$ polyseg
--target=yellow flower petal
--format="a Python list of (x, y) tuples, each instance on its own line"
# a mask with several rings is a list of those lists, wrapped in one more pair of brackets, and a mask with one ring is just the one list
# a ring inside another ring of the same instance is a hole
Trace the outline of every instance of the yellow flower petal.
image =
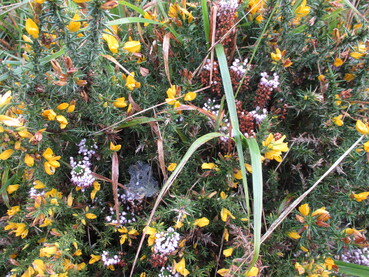
[(222, 208), (220, 214), (222, 221), (226, 222), (228, 218), (229, 215), (232, 219), (236, 219), (235, 218), (229, 210), (225, 208)]
[(175, 267), (176, 272), (180, 273), (181, 275), (186, 276), (190, 273), (185, 267), (185, 260), (183, 257), (180, 262), (176, 263), (175, 264), (174, 269)]
[(45, 270), (46, 270), (46, 265), (45, 265), (43, 260), (39, 259), (35, 259), (32, 264), (35, 271), (39, 274), (43, 275)]
[(116, 145), (114, 145), (111, 141), (110, 143), (110, 150), (115, 151), (119, 151), (121, 149), (121, 145), (120, 144)]
[(10, 149), (3, 151), (0, 155), (0, 160), (6, 160), (13, 154), (14, 150)]
[(233, 248), (230, 248), (223, 250), (223, 255), (226, 257), (228, 257), (232, 255), (234, 249)]
[(81, 26), (81, 22), (79, 22), (80, 18), (80, 17), (77, 12), (73, 17), (69, 24), (68, 24), (67, 28), (68, 28), (70, 32), (75, 32), (79, 31), (79, 30)]
[(15, 184), (13, 185), (9, 185), (6, 190), (7, 190), (7, 193), (10, 194), (11, 194), (19, 189), (20, 185), (19, 184)]
[(203, 169), (212, 169), (216, 168), (216, 165), (213, 163), (203, 163), (201, 167)]
[(369, 192), (364, 192), (357, 194), (353, 194), (354, 197), (357, 202), (361, 202), (367, 199), (369, 195)]
[(167, 170), (171, 172), (174, 171), (177, 165), (177, 163), (170, 163), (167, 168)]
[(0, 115), (0, 121), (4, 124), (10, 127), (21, 127), (23, 125), (18, 119), (3, 115)]
[(332, 118), (333, 123), (337, 125), (337, 126), (341, 126), (345, 123), (342, 121), (343, 115), (341, 114), (337, 116)]
[(203, 227), (208, 225), (210, 221), (206, 217), (202, 217), (202, 218), (195, 220), (194, 225), (196, 226)]
[(113, 105), (118, 108), (123, 108), (127, 106), (127, 102), (125, 101), (125, 97), (120, 97), (122, 98), (117, 98), (114, 103)]
[(333, 65), (336, 67), (340, 67), (343, 63), (343, 60), (341, 58), (337, 57), (335, 60)]
[(290, 238), (298, 240), (297, 239), (301, 238), (301, 236), (295, 231), (291, 232), (290, 232), (287, 234)]
[(86, 213), (85, 217), (86, 215), (86, 218), (90, 219), (94, 219), (98, 217), (94, 214), (92, 213)]
[(222, 276), (224, 276), (228, 274), (229, 273), (229, 269), (222, 268), (218, 270), (217, 273), (218, 274)]
[(101, 256), (92, 254), (90, 255), (91, 257), (90, 261), (89, 259), (89, 264), (92, 264), (100, 260), (101, 260)]
[(259, 271), (260, 270), (256, 267), (252, 267), (245, 275), (245, 276), (254, 277), (258, 275)]
[(39, 29), (37, 25), (32, 19), (28, 18), (26, 21), (26, 30), (30, 36), (31, 35), (34, 39), (38, 38), (39, 34)]
[(298, 209), (300, 213), (304, 216), (306, 216), (310, 213), (310, 209), (309, 204), (304, 204), (302, 205), (298, 208)]
[(189, 92), (185, 94), (184, 99), (186, 101), (191, 101), (195, 99), (197, 95), (196, 92)]
[(357, 120), (356, 125), (356, 130), (360, 133), (364, 135), (368, 135), (369, 133), (369, 128), (368, 123), (364, 124), (361, 120)]
[(64, 103), (59, 104), (57, 107), (58, 110), (64, 110), (68, 108), (69, 104), (64, 102)]
[(135, 53), (140, 52), (141, 48), (141, 46), (140, 41), (129, 41), (124, 44), (123, 49), (124, 49), (130, 53)]
[(31, 155), (27, 154), (26, 153), (24, 160), (25, 164), (30, 167), (32, 167), (34, 164), (34, 159)]

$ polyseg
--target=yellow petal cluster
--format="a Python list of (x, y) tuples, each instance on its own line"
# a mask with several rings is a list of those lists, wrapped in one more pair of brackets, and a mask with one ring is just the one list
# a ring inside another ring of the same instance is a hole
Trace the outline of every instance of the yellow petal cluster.
[(282, 54), (279, 48), (277, 48), (275, 53), (272, 52), (271, 54), (271, 58), (275, 61), (280, 61), (282, 58)]
[(293, 231), (286, 234), (291, 238), (294, 239), (296, 239), (296, 240), (302, 237), (295, 231)]
[(123, 49), (124, 49), (130, 53), (136, 53), (140, 52), (141, 48), (141, 45), (140, 41), (137, 41), (132, 40), (128, 41), (124, 44)]
[(13, 154), (14, 150), (10, 149), (8, 149), (4, 151), (0, 154), (0, 160), (6, 160)]
[(222, 208), (220, 214), (222, 221), (226, 222), (228, 218), (229, 215), (232, 219), (236, 219), (235, 218), (229, 210), (225, 208)]
[(141, 83), (136, 81), (134, 78), (135, 74), (134, 72), (129, 73), (132, 75), (128, 75), (126, 79), (126, 83), (125, 86), (131, 91), (135, 89), (135, 88), (139, 88), (141, 87)]
[(37, 25), (32, 19), (28, 18), (27, 17), (26, 24), (26, 29), (27, 33), (33, 37), (35, 39), (37, 39), (39, 36), (39, 29)]
[(102, 38), (107, 42), (109, 50), (113, 53), (118, 53), (119, 45), (119, 43), (115, 36), (114, 36), (110, 34), (104, 34), (103, 33)]
[(117, 98), (114, 102), (114, 104), (113, 102), (114, 107), (121, 108), (123, 108), (127, 106), (127, 101), (126, 103), (125, 97), (119, 97), (121, 98)]
[(210, 223), (209, 219), (205, 218), (207, 217), (203, 217), (199, 219), (196, 219), (194, 222), (195, 227), (196, 226), (201, 227), (207, 226)]
[(259, 271), (260, 270), (256, 267), (252, 267), (245, 275), (245, 276), (254, 277), (258, 275)]
[(181, 262), (175, 263), (174, 269), (175, 267), (176, 272), (177, 272), (184, 276), (187, 276), (190, 272), (186, 269), (185, 260), (183, 257), (180, 261)]
[(115, 151), (119, 151), (121, 149), (121, 145), (120, 144), (116, 145), (111, 142), (110, 143), (110, 150)]
[(51, 148), (47, 148), (44, 152), (42, 156), (46, 159), (46, 162), (44, 162), (44, 167), (45, 171), (48, 175), (52, 175), (55, 173), (55, 169), (59, 167), (60, 167), (60, 163), (57, 161), (62, 157), (60, 156), (55, 156)]
[(369, 195), (369, 192), (361, 192), (363, 193), (353, 194), (353, 196), (357, 202), (361, 202), (367, 199)]
[(310, 9), (312, 9), (308, 6), (307, 5), (307, 0), (303, 0), (303, 1), (299, 7), (297, 7), (296, 11), (295, 9), (295, 14), (297, 18), (305, 17), (306, 16), (310, 13)]
[(171, 172), (174, 171), (177, 166), (177, 163), (170, 163), (167, 168), (167, 170)]
[(364, 135), (368, 135), (369, 133), (369, 125), (367, 122), (366, 124), (361, 121), (362, 120), (357, 120), (356, 123), (356, 130), (360, 133)]
[(80, 30), (81, 24), (80, 19), (81, 19), (78, 13), (76, 13), (73, 17), (69, 24), (67, 25), (67, 29), (68, 28), (70, 32), (76, 32)]
[(344, 124), (343, 119), (342, 121), (343, 115), (341, 114), (337, 116), (332, 118), (333, 123), (337, 125), (338, 126), (342, 126)]
[(20, 236), (22, 239), (26, 237), (28, 234), (28, 229), (26, 224), (24, 223), (18, 223), (8, 222), (8, 225), (4, 227), (4, 230), (11, 230), (11, 233), (14, 232), (16, 236)]
[(275, 139), (273, 134), (269, 134), (269, 135), (265, 141), (263, 141), (262, 146), (267, 147), (267, 151), (265, 154), (265, 158), (271, 160), (275, 160), (279, 162), (283, 161), (281, 156), (282, 152), (286, 152), (289, 150), (287, 142), (283, 142), (286, 137), (287, 136), (282, 136), (280, 139), (276, 140)]

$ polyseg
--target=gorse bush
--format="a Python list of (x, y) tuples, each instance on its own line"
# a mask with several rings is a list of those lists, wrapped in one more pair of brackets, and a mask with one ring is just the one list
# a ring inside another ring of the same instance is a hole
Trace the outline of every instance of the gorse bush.
[(346, 275), (365, 276), (369, 260), (367, 246), (369, 161), (368, 88), (368, 3), (361, 1), (298, 0), (294, 1), (173, 1), (169, 2), (80, 0), (38, 0), (22, 2), (7, 0), (1, 8), (0, 39), (0, 128), (1, 208), (0, 276), (141, 276), (327, 276)]

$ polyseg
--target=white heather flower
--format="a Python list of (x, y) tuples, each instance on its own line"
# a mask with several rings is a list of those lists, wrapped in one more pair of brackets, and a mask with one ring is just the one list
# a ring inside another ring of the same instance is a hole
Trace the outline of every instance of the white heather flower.
[(173, 228), (171, 227), (164, 232), (161, 232), (155, 235), (156, 237), (154, 248), (154, 252), (157, 253), (164, 254), (162, 255), (167, 255), (174, 251), (178, 248), (179, 244), (180, 237), (179, 233), (175, 232)]

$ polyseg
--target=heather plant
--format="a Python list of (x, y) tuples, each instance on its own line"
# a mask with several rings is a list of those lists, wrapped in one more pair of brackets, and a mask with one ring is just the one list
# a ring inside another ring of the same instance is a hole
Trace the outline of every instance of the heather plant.
[(0, 135), (1, 139), (0, 160), (1, 185), (0, 192), (0, 273), (6, 277), (49, 276), (177, 276), (367, 276), (369, 260), (367, 239), (369, 135), (368, 110), (368, 4), (364, 1), (343, 1), (311, 0), (281, 1), (274, 0), (168, 1), (39, 0), (21, 1), (6, 0), (0, 10)]

